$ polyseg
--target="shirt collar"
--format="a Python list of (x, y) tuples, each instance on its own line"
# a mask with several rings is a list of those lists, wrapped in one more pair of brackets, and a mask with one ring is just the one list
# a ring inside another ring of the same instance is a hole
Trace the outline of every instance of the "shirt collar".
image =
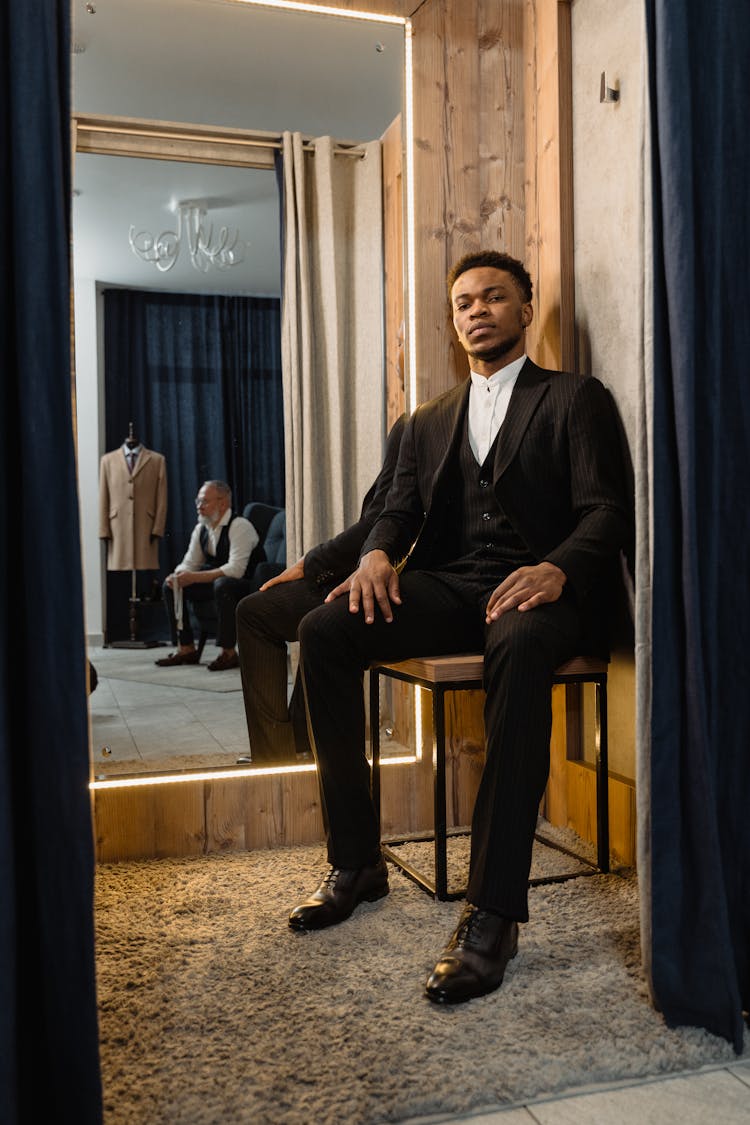
[(496, 390), (505, 385), (519, 374), (527, 356), (524, 355), (497, 370), (488, 378), (477, 373), (472, 370), (470, 374), (474, 388)]

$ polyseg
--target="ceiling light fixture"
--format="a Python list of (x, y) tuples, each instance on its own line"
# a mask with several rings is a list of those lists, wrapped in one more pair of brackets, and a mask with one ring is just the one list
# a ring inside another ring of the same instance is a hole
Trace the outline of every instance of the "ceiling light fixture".
[(244, 260), (246, 243), (239, 238), (239, 230), (222, 226), (214, 242), (212, 224), (206, 226), (207, 212), (205, 206), (195, 201), (173, 203), (169, 208), (177, 214), (177, 227), (175, 231), (167, 230), (156, 236), (145, 230), (136, 232), (135, 226), (131, 225), (129, 232), (129, 244), (134, 254), (142, 260), (151, 263), (161, 272), (166, 272), (174, 266), (184, 239), (186, 243), (192, 265), (199, 271), (205, 273), (212, 267), (223, 270), (239, 264)]

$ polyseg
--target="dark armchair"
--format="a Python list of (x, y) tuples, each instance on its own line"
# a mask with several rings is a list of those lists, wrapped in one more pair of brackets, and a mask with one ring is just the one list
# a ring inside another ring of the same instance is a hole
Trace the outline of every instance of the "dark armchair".
[(285, 509), (279, 509), (273, 517), (267, 531), (263, 544), (263, 548), (266, 558), (257, 564), (252, 576), (253, 587), (257, 590), (268, 579), (281, 573), (286, 567), (286, 514)]

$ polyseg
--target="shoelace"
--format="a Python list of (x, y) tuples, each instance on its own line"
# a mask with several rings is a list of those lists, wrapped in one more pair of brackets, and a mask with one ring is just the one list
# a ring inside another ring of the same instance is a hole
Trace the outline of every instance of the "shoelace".
[(482, 926), (486, 916), (480, 911), (474, 910), (465, 915), (461, 920), (452, 944), (454, 948), (464, 948), (469, 947), (477, 941), (481, 941), (482, 933)]
[(341, 869), (331, 868), (324, 878), (321, 885), (321, 890), (324, 888), (333, 890), (338, 879), (341, 873)]

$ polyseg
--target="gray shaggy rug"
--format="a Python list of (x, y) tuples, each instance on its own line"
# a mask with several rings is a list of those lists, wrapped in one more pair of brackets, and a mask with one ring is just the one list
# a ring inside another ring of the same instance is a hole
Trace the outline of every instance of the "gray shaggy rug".
[[(736, 1061), (730, 1044), (694, 1027), (670, 1030), (650, 1004), (640, 968), (637, 885), (633, 872), (582, 878), (530, 890), (530, 922), (522, 928), (519, 952), (498, 992), (465, 1005), (440, 1009), (422, 997), (422, 985), (461, 911), (461, 902), (436, 903), (392, 867), (390, 896), (362, 907), (344, 924), (316, 934), (293, 934), (285, 924), (289, 908), (314, 889), (326, 865), (322, 846), (107, 865), (98, 867), (96, 912), (98, 981), (105, 1125), (133, 1122), (142, 1125), (360, 1125), (505, 1107), (574, 1088)], [(534, 872), (557, 867), (560, 854), (538, 845)], [(465, 865), (467, 840), (451, 842), (453, 870)]]

